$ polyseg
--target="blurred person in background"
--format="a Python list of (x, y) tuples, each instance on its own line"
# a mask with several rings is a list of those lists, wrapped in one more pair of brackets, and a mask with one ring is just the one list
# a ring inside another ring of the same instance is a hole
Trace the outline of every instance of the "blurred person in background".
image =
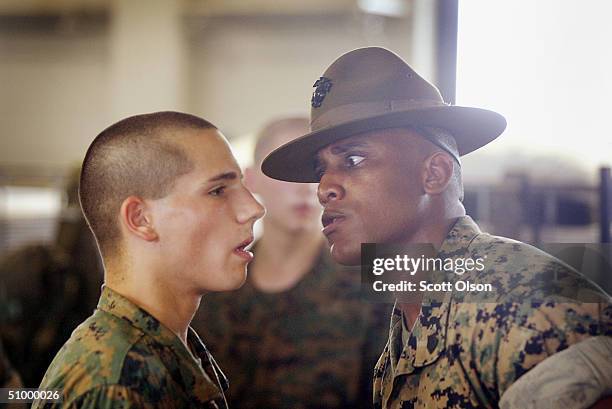
[(51, 363), (39, 388), (61, 390), (63, 402), (36, 401), (32, 407), (97, 408), (190, 408), (194, 407), (227, 408), (223, 392), (228, 387), (226, 378), (196, 333), (189, 325), (205, 292), (235, 289), (244, 283), (247, 265), (254, 256), (244, 248), (253, 241), (253, 223), (264, 214), (264, 210), (242, 183), (242, 175), (225, 138), (214, 125), (201, 118), (178, 112), (158, 112), (127, 118), (107, 128), (96, 137), (86, 153), (81, 172), (79, 194), (82, 210), (95, 237), (104, 263), (104, 283), (97, 310), (75, 330)]
[(316, 199), (316, 185), (280, 182), (263, 175), (260, 170), (261, 161), (273, 149), (308, 131), (310, 122), (304, 117), (286, 117), (269, 122), (258, 134), (254, 154), (254, 165), (245, 171), (247, 186), (258, 195), (268, 210), (263, 221), (263, 234), (253, 247), (255, 258), (249, 267), (246, 285), (237, 291), (221, 294), (206, 294), (192, 325), (206, 333), (205, 341), (231, 380), (227, 395), (231, 408), (354, 408), (371, 406), (371, 372), (388, 331), (387, 315), (390, 311), (389, 305), (368, 303), (360, 298), (360, 274), (333, 263), (320, 228), (321, 208)]
[(39, 384), (46, 369), (57, 352), (73, 331), (91, 312), (95, 307), (103, 276), (101, 263), (93, 237), (82, 214), (78, 201), (78, 185), (80, 168), (70, 172), (66, 185), (67, 204), (60, 214), (55, 241), (50, 244), (30, 244), (17, 249), (5, 255), (0, 261), (0, 337), (4, 343), (6, 352), (26, 387), (33, 387)]
[(0, 388), (16, 387), (20, 387), (22, 385), (21, 380), (19, 376), (14, 370), (11, 365), (5, 353), (1, 341), (0, 344)]

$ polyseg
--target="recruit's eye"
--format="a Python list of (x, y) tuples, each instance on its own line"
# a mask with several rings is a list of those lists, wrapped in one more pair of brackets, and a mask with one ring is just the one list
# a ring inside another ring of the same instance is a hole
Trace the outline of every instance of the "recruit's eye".
[(363, 156), (357, 155), (350, 155), (345, 158), (346, 165), (349, 167), (353, 167), (358, 165), (365, 159)]
[(223, 194), (225, 192), (226, 186), (220, 186), (216, 188), (210, 191), (209, 190), (209, 195), (215, 196), (219, 196)]

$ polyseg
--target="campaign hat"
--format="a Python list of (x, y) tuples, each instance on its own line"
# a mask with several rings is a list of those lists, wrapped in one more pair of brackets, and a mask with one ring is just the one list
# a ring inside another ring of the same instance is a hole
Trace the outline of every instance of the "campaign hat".
[(456, 157), (470, 153), (497, 138), (506, 128), (506, 120), (502, 115), (487, 109), (452, 105), (445, 102), (437, 88), (419, 75), (398, 55), (387, 49), (379, 47), (368, 47), (354, 50), (341, 56), (331, 64), (314, 84), (314, 90), (311, 100), (310, 132), (287, 143), (270, 153), (261, 164), (263, 173), (275, 179), (296, 182), (318, 182), (314, 161), (318, 151), (328, 145), (345, 138), (375, 130), (400, 127), (429, 128), (443, 129), (454, 137), (456, 148), (426, 132), (418, 132)]

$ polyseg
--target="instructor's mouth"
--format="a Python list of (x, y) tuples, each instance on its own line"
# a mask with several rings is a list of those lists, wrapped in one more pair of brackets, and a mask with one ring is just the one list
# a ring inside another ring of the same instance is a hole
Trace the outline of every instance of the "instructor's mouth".
[(321, 219), (323, 227), (322, 231), (324, 235), (328, 236), (334, 232), (340, 223), (344, 220), (346, 216), (342, 213), (333, 211), (325, 211), (323, 214)]

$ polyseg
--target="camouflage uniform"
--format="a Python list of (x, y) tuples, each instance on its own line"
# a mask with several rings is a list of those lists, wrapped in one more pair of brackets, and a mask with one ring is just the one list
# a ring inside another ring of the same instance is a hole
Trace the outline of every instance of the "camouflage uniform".
[(390, 304), (374, 304), (361, 299), (359, 271), (342, 268), (332, 263), (328, 248), (322, 247), (318, 261), (294, 288), (278, 293), (264, 293), (255, 289), (249, 280), (240, 290), (229, 293), (208, 294), (203, 298), (201, 308), (191, 325), (206, 332), (205, 341), (232, 381), (227, 396), (230, 407), (249, 408), (334, 408), (371, 407), (371, 372), (386, 341)]
[(596, 335), (612, 335), (612, 307), (609, 297), (602, 294), (598, 303), (579, 303), (560, 298), (539, 301), (532, 284), (549, 272), (570, 276), (569, 269), (547, 254), (523, 243), (482, 233), (472, 219), (466, 216), (458, 219), (442, 245), (439, 254), (441, 258), (487, 256), (482, 278), (486, 276), (489, 282), (495, 282), (498, 296), (494, 303), (474, 302), (457, 302), (456, 295), (447, 295), (441, 302), (425, 298), (420, 313), (411, 332), (404, 329), (402, 312), (397, 305), (392, 314), (389, 339), (376, 366), (374, 376), (374, 402), (376, 408), (458, 408), (497, 407), (501, 396), (517, 378), (548, 356), (588, 337)]
[[(109, 288), (105, 286), (95, 313), (79, 326), (56, 356), (44, 377), (40, 388), (63, 390), (64, 400), (61, 404), (49, 404), (43, 407), (94, 408), (227, 408), (222, 390), (227, 389), (227, 380), (193, 329), (189, 328), (188, 339), (191, 353), (178, 337), (151, 315)], [(42, 408), (44, 403), (36, 402), (32, 408)]]

